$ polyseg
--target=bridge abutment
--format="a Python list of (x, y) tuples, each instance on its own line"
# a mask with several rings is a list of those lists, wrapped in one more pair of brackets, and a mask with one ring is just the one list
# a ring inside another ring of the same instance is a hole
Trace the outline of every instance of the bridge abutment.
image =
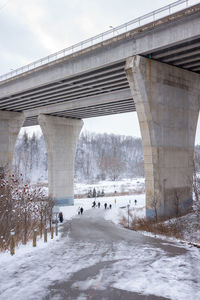
[(22, 113), (6, 111), (0, 111), (0, 173), (4, 170), (8, 172), (12, 171), (12, 166), (13, 154), (17, 137), (18, 137), (19, 132), (24, 122), (25, 118), (24, 114)]
[(76, 147), (78, 139), (81, 129), (83, 125), (83, 121), (79, 120), (56, 117), (44, 115), (39, 115), (38, 120), (42, 130), (46, 144), (47, 148), (48, 158), (48, 172), (49, 192), (49, 196), (55, 201), (57, 205), (72, 205), (74, 200), (74, 163), (76, 151)]
[(199, 111), (200, 79), (199, 75), (179, 68), (138, 56), (127, 59), (126, 72), (129, 82), (133, 98), (136, 104), (136, 109), (138, 116), (141, 132), (144, 156), (144, 162), (146, 181), (146, 216), (149, 217), (155, 216), (156, 210), (159, 216), (171, 216), (186, 213), (192, 207), (193, 158), (196, 129)]

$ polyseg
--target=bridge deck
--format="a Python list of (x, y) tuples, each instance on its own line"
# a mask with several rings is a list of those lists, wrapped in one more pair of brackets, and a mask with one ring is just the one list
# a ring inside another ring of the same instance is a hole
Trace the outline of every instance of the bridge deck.
[(130, 92), (129, 86), (124, 69), (127, 58), (134, 55), (141, 55), (200, 74), (200, 4), (198, 4), (142, 26), (85, 49), (19, 75), (0, 82), (0, 88), (1, 92), (0, 101), (0, 110), (16, 111), (20, 112), (24, 111), (27, 118), (23, 126), (33, 125), (37, 124), (37, 114), (42, 113), (64, 117), (76, 118), (80, 119), (126, 112), (135, 111), (135, 105)]

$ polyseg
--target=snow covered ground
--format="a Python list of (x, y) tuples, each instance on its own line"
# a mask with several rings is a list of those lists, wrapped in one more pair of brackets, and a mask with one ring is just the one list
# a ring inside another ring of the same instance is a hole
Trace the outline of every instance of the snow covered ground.
[[(105, 217), (110, 220), (117, 224), (118, 224), (124, 214), (127, 216), (127, 206), (129, 203), (130, 207), (130, 211), (134, 214), (132, 215), (139, 217), (144, 217), (145, 215), (145, 194), (138, 194), (134, 195), (122, 196), (102, 197), (99, 197), (95, 199), (93, 198), (87, 198), (75, 199), (74, 202), (74, 206), (66, 206), (60, 207), (60, 211), (62, 211), (64, 216), (64, 219), (69, 219), (76, 215), (77, 215), (79, 207), (83, 207), (84, 210), (87, 210), (91, 208), (94, 200), (96, 201), (96, 205), (99, 201), (101, 204), (101, 209), (104, 209), (104, 204), (106, 203), (109, 205), (107, 206), (112, 205), (112, 209), (107, 209)], [(137, 204), (135, 205), (134, 199), (135, 200), (136, 199), (137, 200)], [(115, 205), (115, 201), (116, 199), (116, 203)]]
[[(100, 192), (104, 191), (105, 195), (124, 194), (130, 195), (130, 196), (132, 200), (132, 195), (134, 195), (143, 194), (142, 199), (144, 199), (145, 187), (145, 178), (141, 177), (137, 178), (127, 179), (125, 179), (117, 181), (107, 181), (109, 180), (101, 181), (89, 184), (87, 183), (81, 183), (75, 182), (74, 185), (74, 190), (75, 198), (78, 198), (75, 196), (85, 196), (85, 198), (90, 190), (93, 191), (94, 187), (97, 193), (99, 190)], [(48, 182), (44, 182), (39, 184), (39, 186), (43, 188), (43, 191), (47, 196), (48, 192)], [(126, 196), (122, 196), (124, 197), (119, 198), (121, 203), (127, 203), (127, 199)], [(85, 204), (90, 202), (89, 206), (94, 200), (92, 197), (93, 200), (87, 198), (87, 199), (84, 198), (83, 200)], [(100, 199), (100, 201), (104, 201), (106, 198), (101, 199), (101, 198), (97, 197), (96, 200)], [(77, 199), (75, 199), (75, 206), (77, 202)], [(113, 201), (112, 198), (109, 197), (110, 200)]]
[[(73, 207), (60, 207), (64, 215), (65, 223), (60, 226), (59, 235), (56, 239), (52, 240), (48, 236), (48, 244), (39, 239), (37, 248), (32, 248), (31, 241), (28, 245), (17, 248), (15, 256), (11, 256), (8, 252), (0, 254), (0, 299), (5, 300), (32, 300), (51, 299), (56, 300), (67, 299), (71, 300), (76, 299), (80, 300), (89, 299), (134, 299), (134, 296), (144, 295), (144, 298), (137, 299), (154, 299), (195, 300), (200, 299), (200, 249), (177, 243), (153, 238), (123, 228), (117, 224), (122, 216), (127, 214), (127, 204), (130, 204), (130, 208), (136, 216), (144, 216), (145, 196), (140, 194), (132, 196), (109, 197), (97, 198), (101, 204), (101, 208), (91, 208), (94, 199), (76, 199)], [(85, 208), (83, 216), (77, 215), (78, 206)], [(112, 209), (105, 210), (103, 206), (105, 202), (112, 205)], [(137, 205), (133, 202), (137, 198)]]
[[(7, 253), (0, 253), (0, 299), (5, 300), (46, 300), (51, 299), (56, 300), (67, 299), (71, 300), (102, 299), (132, 299), (136, 296), (140, 299), (154, 299), (195, 300), (200, 299), (200, 250), (188, 246), (143, 236), (136, 232), (125, 229), (118, 225), (120, 211), (126, 212), (126, 208), (119, 208), (125, 206), (131, 201), (131, 206), (137, 211), (134, 206), (133, 199), (138, 199), (137, 207), (142, 209), (144, 204), (144, 194), (131, 197), (117, 198), (116, 206), (111, 209), (97, 208), (91, 209), (92, 199), (79, 199), (75, 201), (75, 207), (61, 207), (66, 221), (60, 228), (58, 239), (50, 240), (45, 245), (41, 240), (37, 248), (32, 248), (30, 243), (17, 249), (16, 255), (12, 257)], [(77, 215), (77, 209), (80, 205), (85, 208), (83, 216)], [(115, 205), (114, 198), (100, 199), (102, 205), (106, 201)]]
[(118, 193), (144, 193), (145, 186), (145, 178), (139, 177), (141, 178), (126, 179), (115, 181), (104, 181), (96, 182), (91, 184), (85, 183), (81, 183), (75, 182), (75, 184), (74, 188), (75, 194), (87, 194), (89, 190), (93, 190), (95, 187), (96, 191), (100, 190), (99, 191), (105, 190), (104, 191), (106, 194), (115, 193), (115, 191)]
[[(133, 178), (131, 179), (126, 179), (115, 181), (102, 181), (89, 184), (85, 183), (75, 183), (75, 194), (81, 196), (86, 196), (89, 190), (93, 191), (94, 187), (96, 190), (96, 192), (104, 190), (106, 195), (114, 195), (116, 190), (116, 195), (121, 193), (124, 196), (100, 197), (96, 197), (96, 202), (100, 201), (103, 206), (105, 202), (112, 205), (113, 209), (107, 213), (108, 217), (116, 224), (121, 220), (123, 216), (127, 218), (127, 205), (130, 201), (130, 212), (133, 217), (138, 217), (142, 218), (145, 217), (145, 178)], [(194, 212), (181, 218), (176, 219), (177, 223), (183, 224), (183, 240), (194, 243), (200, 244), (200, 233), (199, 226), (195, 219)], [(65, 207), (61, 208), (67, 218), (71, 217), (77, 214), (78, 209), (81, 205), (85, 209), (90, 209), (95, 198), (83, 198), (79, 199), (75, 199), (75, 205), (72, 207)], [(48, 191), (48, 188), (44, 186), (44, 191), (47, 195)], [(134, 205), (134, 200), (137, 199), (137, 206)], [(115, 206), (114, 199), (118, 199)], [(124, 207), (125, 208), (117, 209), (120, 207)]]

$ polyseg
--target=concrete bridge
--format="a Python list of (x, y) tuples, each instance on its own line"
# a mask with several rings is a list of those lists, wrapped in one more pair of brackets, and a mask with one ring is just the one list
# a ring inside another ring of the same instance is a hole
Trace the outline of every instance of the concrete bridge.
[(200, 91), (200, 3), (190, 6), (190, 0), (180, 0), (170, 5), (78, 44), (0, 77), (0, 161), (2, 166), (7, 165), (11, 167), (15, 142), (21, 126), (41, 125), (46, 143), (48, 154), (49, 194), (60, 204), (73, 204), (73, 196), (74, 161), (77, 141), (83, 124), (82, 119), (86, 118), (133, 111), (137, 111), (142, 137), (146, 183), (146, 202), (147, 216), (152, 216), (156, 205), (159, 215), (172, 215), (178, 210), (183, 213), (189, 210), (192, 203), (193, 159), (195, 136), (199, 111)]

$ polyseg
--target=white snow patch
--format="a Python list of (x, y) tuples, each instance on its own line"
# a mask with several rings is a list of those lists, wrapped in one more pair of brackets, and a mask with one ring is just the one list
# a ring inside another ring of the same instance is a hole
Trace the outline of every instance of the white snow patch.
[(77, 183), (75, 182), (74, 188), (75, 194), (87, 194), (89, 190), (93, 190), (95, 187), (96, 191), (100, 191), (104, 190), (105, 193), (115, 193), (115, 191), (118, 193), (124, 192), (128, 192), (130, 193), (135, 191), (136, 190), (143, 192), (144, 192), (144, 188), (145, 180), (142, 176), (141, 178), (126, 179), (115, 181), (104, 181), (96, 182), (92, 184), (84, 183)]
[[(130, 213), (131, 213), (136, 217), (144, 217), (145, 215), (145, 194), (139, 194), (139, 195), (117, 196), (108, 197), (88, 198), (75, 199), (74, 202), (74, 206), (64, 206), (60, 207), (60, 211), (64, 212), (63, 213), (64, 219), (68, 220), (78, 214), (78, 209), (79, 207), (83, 207), (84, 211), (92, 208), (92, 204), (95, 200), (96, 204), (97, 205), (99, 201), (101, 205), (99, 210), (105, 210), (104, 208), (104, 204), (107, 203), (108, 207), (106, 210), (105, 219), (108, 220), (112, 221), (113, 223), (118, 224), (123, 216), (124, 214), (127, 218), (127, 206), (129, 203), (130, 207)], [(111, 209), (109, 209), (109, 204), (113, 205)], [(134, 203), (135, 199), (137, 200), (137, 204)], [(97, 207), (94, 209), (98, 209)], [(116, 199), (116, 204), (115, 202)]]

